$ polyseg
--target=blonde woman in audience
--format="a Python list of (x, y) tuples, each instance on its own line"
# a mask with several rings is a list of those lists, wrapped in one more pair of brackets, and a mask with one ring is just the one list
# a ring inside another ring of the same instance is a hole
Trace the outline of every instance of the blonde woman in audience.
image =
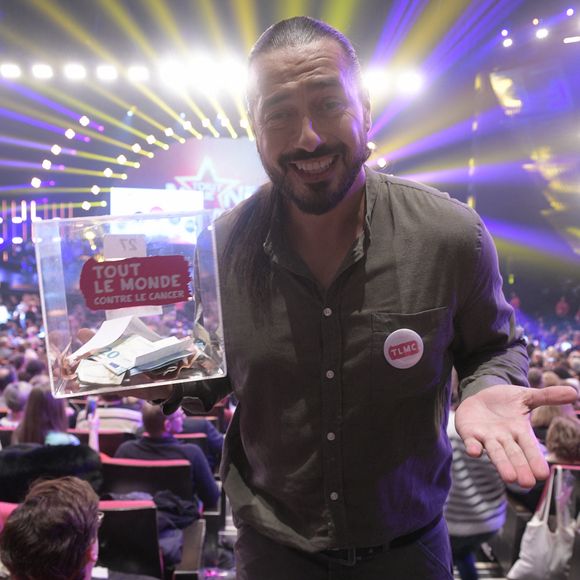
[(549, 453), (546, 459), (552, 463), (557, 463), (576, 464), (580, 463), (580, 420), (566, 416), (560, 416), (553, 419), (547, 433), (546, 440), (546, 446)]
[(568, 404), (566, 405), (550, 406), (534, 409), (531, 414), (531, 424), (535, 434), (540, 442), (545, 443), (547, 432), (550, 425), (554, 418), (563, 416), (575, 419), (576, 417), (573, 405)]

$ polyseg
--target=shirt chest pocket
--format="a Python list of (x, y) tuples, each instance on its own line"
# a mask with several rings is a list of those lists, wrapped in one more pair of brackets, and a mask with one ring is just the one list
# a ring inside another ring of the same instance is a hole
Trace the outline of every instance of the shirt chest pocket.
[[(397, 398), (417, 397), (431, 391), (441, 383), (443, 373), (447, 374), (450, 364), (448, 348), (452, 339), (452, 324), (447, 306), (410, 314), (388, 313), (377, 312), (371, 314), (372, 335), (371, 356), (371, 381), (374, 397)], [(392, 337), (385, 352), (385, 342)], [(417, 360), (422, 345), (423, 353)], [(404, 365), (408, 368), (396, 368)]]

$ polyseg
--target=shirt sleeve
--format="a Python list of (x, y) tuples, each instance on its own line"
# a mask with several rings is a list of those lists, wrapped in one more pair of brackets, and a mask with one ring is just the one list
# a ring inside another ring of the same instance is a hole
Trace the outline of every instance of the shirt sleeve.
[(475, 268), (468, 275), (466, 295), (459, 307), (455, 318), (454, 365), (457, 370), (460, 381), (460, 397), (463, 399), (493, 385), (504, 384), (527, 386), (528, 357), (525, 342), (520, 336), (516, 328), (514, 311), (505, 299), (502, 289), (502, 280), (499, 270), (497, 253), (492, 238), (480, 218), (477, 225), (477, 235), (475, 247)]
[(201, 449), (192, 444), (190, 450), (190, 461), (192, 465), (192, 472), (195, 489), (196, 494), (203, 503), (205, 510), (215, 507), (220, 495), (220, 490), (211, 471), (207, 460)]

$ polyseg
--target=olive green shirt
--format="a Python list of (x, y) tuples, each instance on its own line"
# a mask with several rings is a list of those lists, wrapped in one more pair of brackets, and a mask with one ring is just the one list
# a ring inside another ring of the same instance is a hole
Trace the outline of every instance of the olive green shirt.
[[(467, 206), (431, 188), (366, 169), (366, 224), (327, 291), (322, 290), (301, 259), (284, 243), (279, 229), (273, 227), (263, 246), (272, 263), (271, 316), (257, 322), (251, 314), (243, 285), (221, 283), (221, 297), (229, 381), (210, 381), (185, 388), (184, 407), (190, 396), (201, 396), (208, 407), (232, 389), (240, 403), (227, 433), (221, 475), (237, 521), (247, 524), (277, 541), (306, 551), (378, 545), (427, 525), (442, 511), (450, 484), (451, 449), (446, 434), (452, 365), (458, 370), (463, 398), (497, 383), (526, 385), (527, 357), (524, 344), (516, 338), (512, 308), (505, 302), (494, 245), (478, 214)], [(425, 352), (415, 365), (403, 370), (390, 365), (384, 353), (384, 341), (397, 329), (409, 329), (420, 335)], [(234, 209), (215, 222), (218, 250), (222, 249), (238, 210)]]

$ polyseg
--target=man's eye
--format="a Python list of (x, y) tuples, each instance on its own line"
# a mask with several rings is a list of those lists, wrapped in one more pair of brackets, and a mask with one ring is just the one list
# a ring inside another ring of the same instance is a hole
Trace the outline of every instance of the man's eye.
[(337, 99), (332, 99), (323, 102), (321, 106), (322, 113), (330, 113), (330, 114), (342, 111), (344, 108), (344, 103)]
[(286, 125), (290, 121), (291, 115), (291, 111), (282, 110), (270, 113), (266, 115), (264, 121), (266, 126), (275, 128)]

